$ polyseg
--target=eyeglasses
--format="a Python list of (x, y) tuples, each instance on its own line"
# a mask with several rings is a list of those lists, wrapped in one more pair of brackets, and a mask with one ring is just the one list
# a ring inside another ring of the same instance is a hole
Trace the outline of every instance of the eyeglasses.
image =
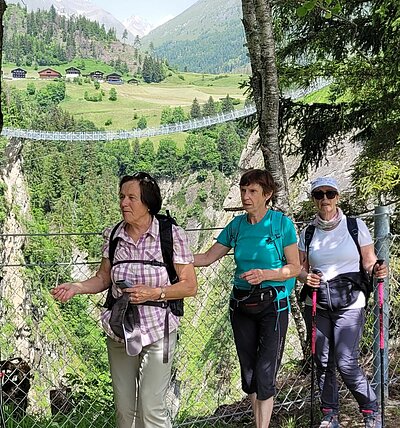
[(334, 190), (329, 190), (325, 192), (323, 191), (318, 191), (312, 192), (312, 197), (317, 200), (322, 200), (326, 194), (327, 199), (334, 199), (338, 194), (338, 192)]

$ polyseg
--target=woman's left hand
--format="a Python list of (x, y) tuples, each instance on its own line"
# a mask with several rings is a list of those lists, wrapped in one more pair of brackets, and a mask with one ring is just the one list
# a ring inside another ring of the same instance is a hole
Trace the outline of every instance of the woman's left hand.
[(131, 303), (137, 304), (141, 304), (147, 301), (152, 301), (157, 300), (159, 296), (157, 293), (158, 289), (147, 286), (143, 284), (139, 284), (130, 288), (126, 288), (121, 291), (125, 292), (130, 293), (130, 299)]
[(248, 282), (252, 285), (257, 285), (264, 281), (265, 280), (264, 275), (264, 271), (261, 269), (252, 269), (240, 275), (240, 279), (241, 278)]
[(387, 266), (384, 261), (383, 265), (375, 264), (373, 275), (377, 278), (383, 278), (387, 277), (388, 273), (388, 270)]

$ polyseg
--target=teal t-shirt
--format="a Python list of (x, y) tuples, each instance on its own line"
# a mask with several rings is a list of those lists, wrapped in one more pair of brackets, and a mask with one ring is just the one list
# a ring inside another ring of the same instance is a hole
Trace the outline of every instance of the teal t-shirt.
[[(234, 256), (236, 267), (233, 283), (236, 287), (245, 290), (251, 288), (251, 284), (240, 278), (241, 274), (252, 269), (275, 269), (280, 268), (286, 264), (283, 249), (288, 246), (297, 242), (295, 227), (290, 219), (280, 212), (269, 209), (260, 222), (252, 224), (247, 221), (247, 214), (241, 215), (234, 218), (222, 231), (217, 238), (217, 242), (223, 245), (234, 249)], [(261, 287), (275, 286), (273, 287), (285, 286), (289, 294), (295, 282), (291, 279), (286, 281), (262, 281)], [(279, 299), (284, 297), (283, 295), (278, 297)]]

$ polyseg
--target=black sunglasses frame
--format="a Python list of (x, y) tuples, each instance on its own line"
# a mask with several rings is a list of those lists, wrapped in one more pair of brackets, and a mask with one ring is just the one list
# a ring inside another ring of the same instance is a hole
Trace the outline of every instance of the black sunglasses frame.
[(338, 194), (339, 193), (335, 190), (329, 190), (325, 192), (321, 190), (317, 191), (315, 191), (311, 194), (314, 199), (319, 200), (323, 200), (326, 195), (326, 198), (331, 200), (335, 198)]

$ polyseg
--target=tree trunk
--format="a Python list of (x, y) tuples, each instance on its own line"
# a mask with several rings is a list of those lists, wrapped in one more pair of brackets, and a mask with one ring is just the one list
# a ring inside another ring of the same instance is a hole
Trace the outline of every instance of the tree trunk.
[[(278, 137), (279, 101), (279, 92), (276, 62), (271, 0), (242, 0), (243, 21), (252, 70), (251, 84), (256, 107), (259, 132), (260, 146), (263, 154), (265, 168), (270, 171), (278, 187), (278, 191), (273, 201), (274, 205), (285, 213), (289, 212), (289, 201), (288, 180)], [(304, 360), (307, 360), (307, 344), (303, 318), (301, 315), (301, 311), (296, 299), (291, 297), (293, 318), (295, 322), (304, 356)]]
[(263, 154), (265, 167), (271, 172), (278, 187), (278, 191), (274, 199), (274, 205), (285, 212), (289, 210), (288, 185), (287, 176), (278, 138), (279, 96), (278, 80), (275, 53), (275, 45), (271, 4), (269, 0), (242, 0), (243, 21), (252, 70), (251, 84), (256, 107), (259, 130), (260, 146)]
[[(6, 4), (4, 0), (0, 0), (0, 50), (0, 66), (2, 62), (2, 54), (3, 34), (3, 16), (6, 9)], [(0, 133), (3, 127), (3, 116), (1, 106), (1, 102), (0, 105)], [(0, 79), (0, 92), (1, 90), (1, 80), (3, 79)]]

